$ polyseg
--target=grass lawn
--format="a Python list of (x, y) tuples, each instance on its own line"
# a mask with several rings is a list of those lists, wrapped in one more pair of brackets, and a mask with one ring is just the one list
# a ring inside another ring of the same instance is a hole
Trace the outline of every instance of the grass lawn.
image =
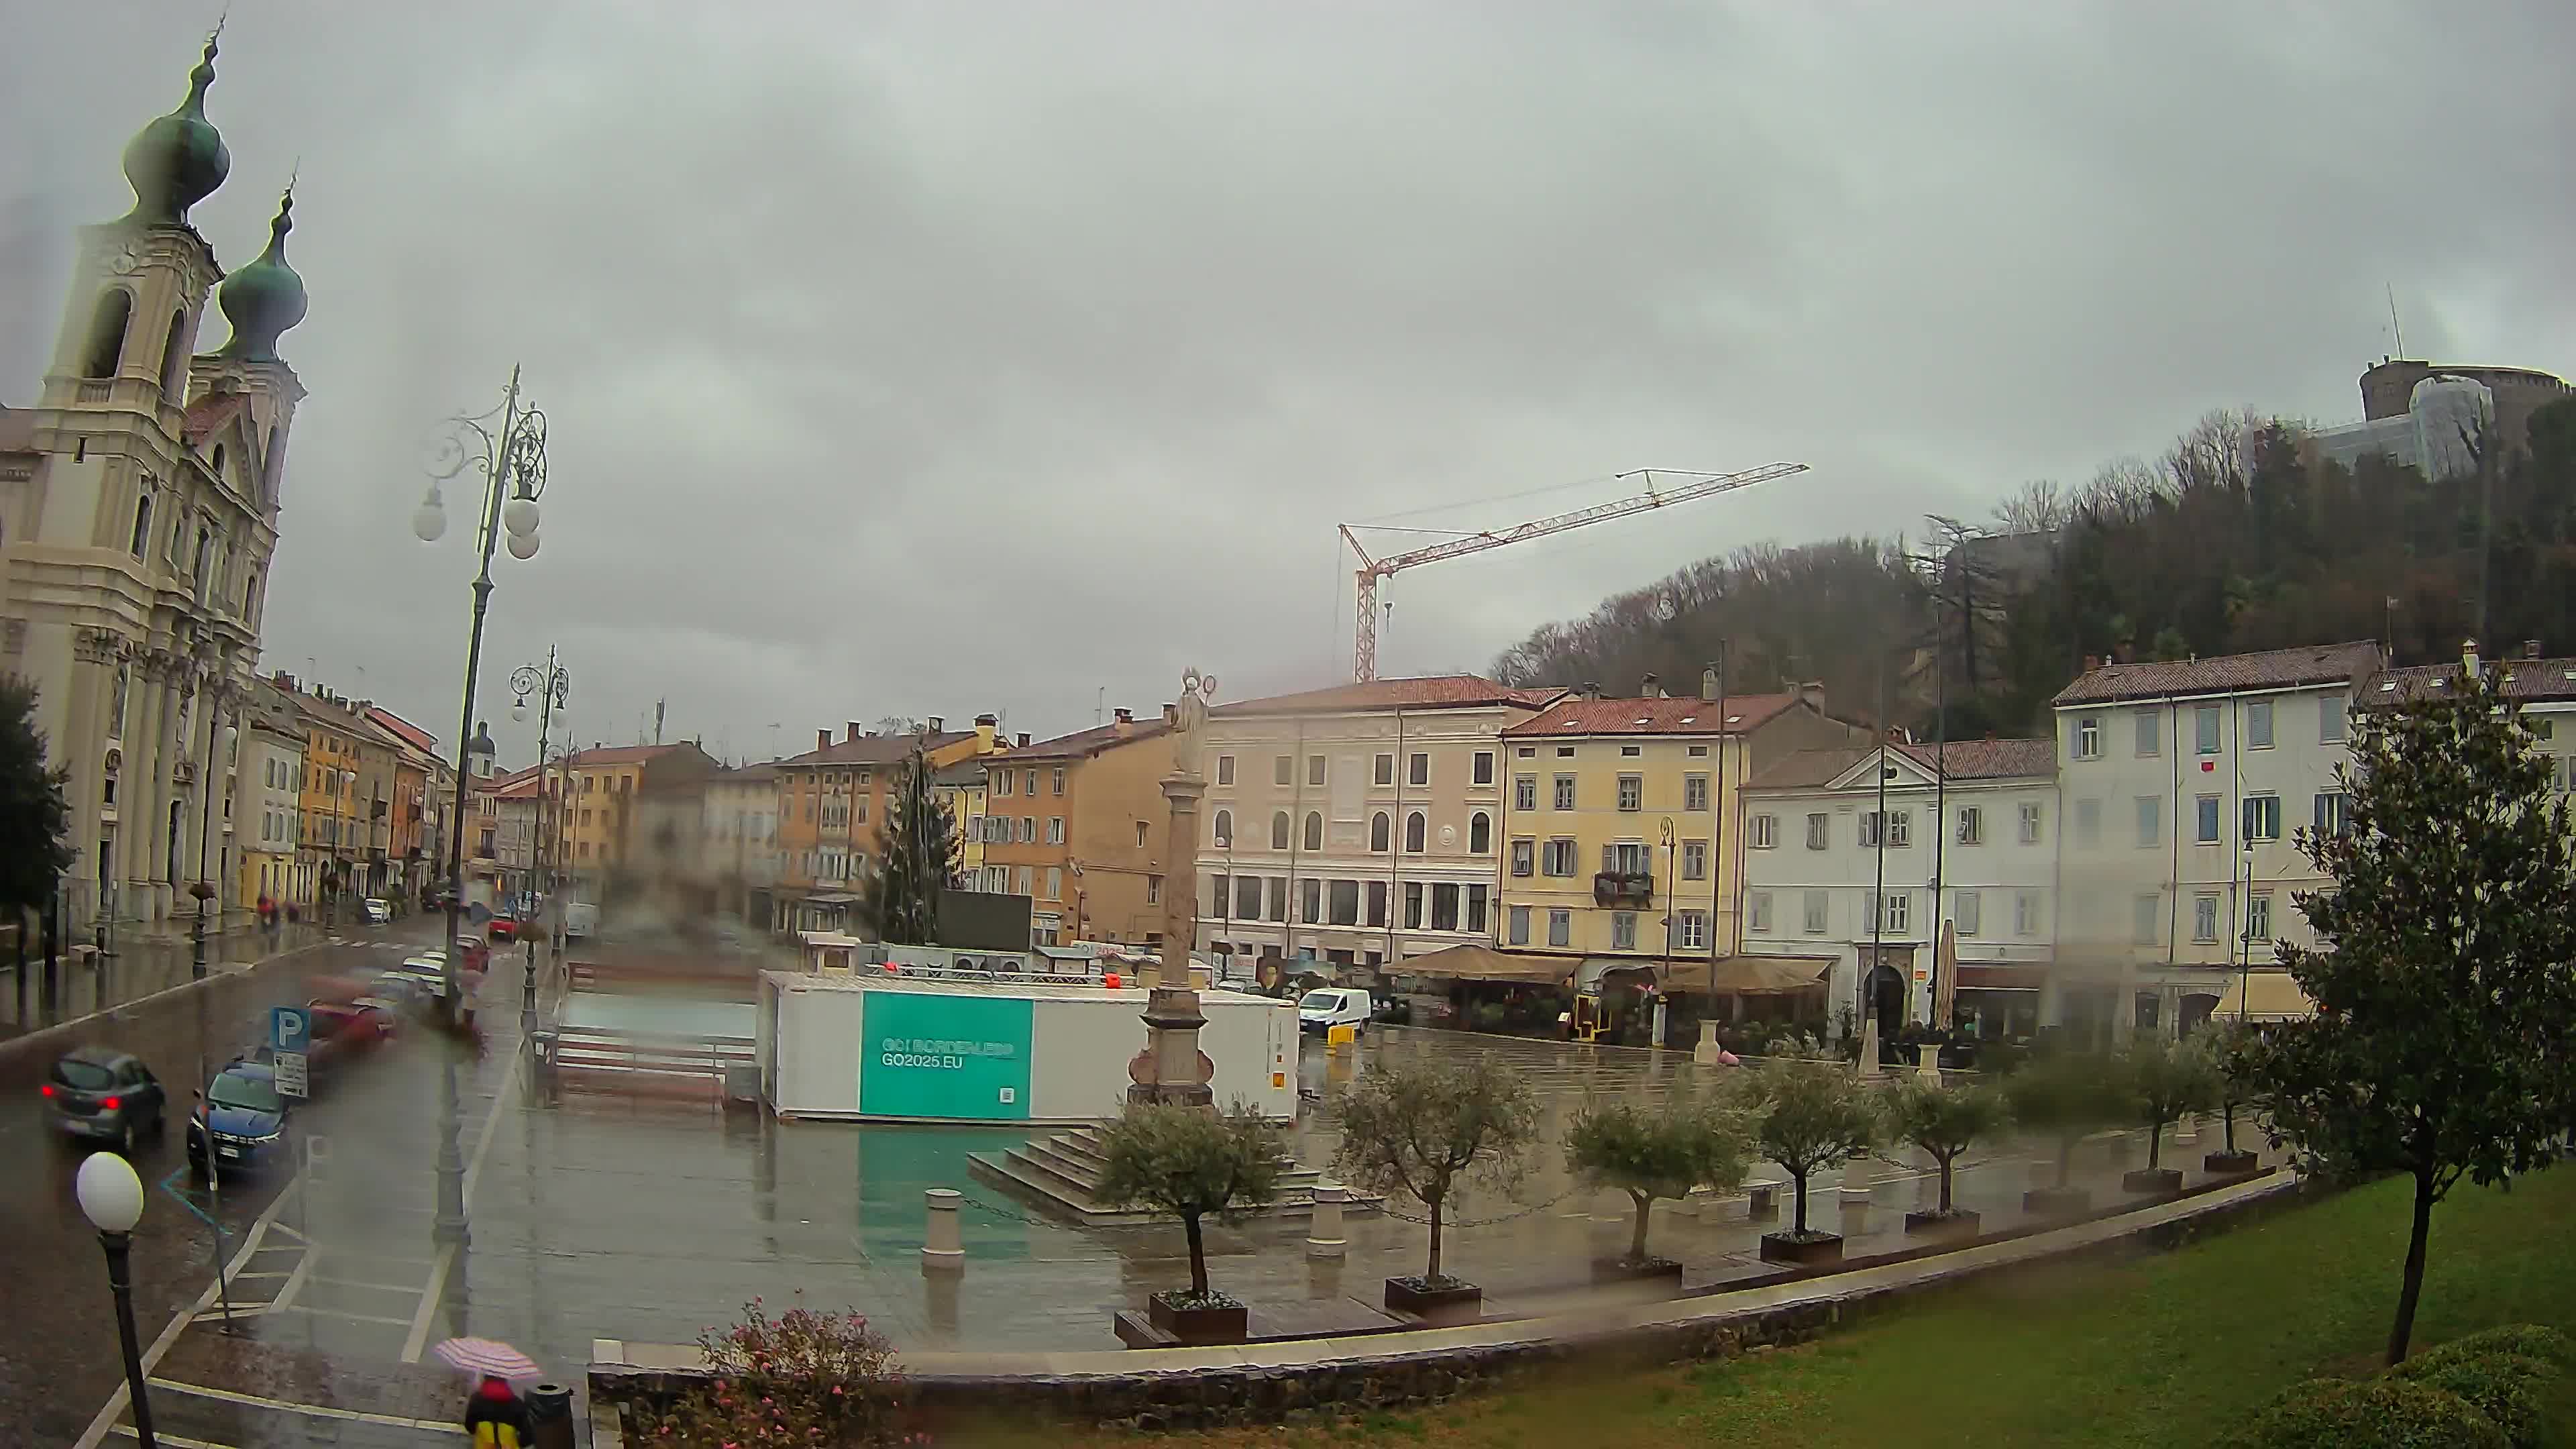
[[(1809, 1446), (2149, 1446), (2205, 1444), (2288, 1383), (2316, 1374), (2368, 1372), (2382, 1350), (2397, 1294), (2412, 1184), (2394, 1179), (2324, 1200), (2173, 1253), (1957, 1289), (1807, 1346), (1730, 1361), (1538, 1382), (1488, 1397), (1324, 1426), (1156, 1436), (1169, 1446), (1426, 1443), (1461, 1446), (1703, 1446), (1741, 1441)], [(2435, 1213), (2416, 1348), (2501, 1322), (2533, 1321), (2576, 1333), (2576, 1166), (2527, 1178), (2509, 1192), (2463, 1185)], [(1103, 1433), (1055, 1429), (1015, 1441), (1064, 1446), (1120, 1441)]]

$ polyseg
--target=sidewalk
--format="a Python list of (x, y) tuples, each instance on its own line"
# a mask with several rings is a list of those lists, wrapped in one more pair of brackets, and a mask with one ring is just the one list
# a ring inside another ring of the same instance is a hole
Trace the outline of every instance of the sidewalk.
[[(75, 943), (55, 963), (50, 999), (42, 956), (30, 956), (22, 982), (14, 955), (0, 962), (0, 1039), (121, 1006), (189, 981), (195, 976), (195, 947), (190, 938), (150, 939), (115, 933), (108, 953), (102, 957), (86, 943)], [(208, 975), (243, 970), (279, 956), (327, 943), (333, 933), (317, 925), (282, 926), (274, 938), (253, 929), (206, 938), (206, 966)]]

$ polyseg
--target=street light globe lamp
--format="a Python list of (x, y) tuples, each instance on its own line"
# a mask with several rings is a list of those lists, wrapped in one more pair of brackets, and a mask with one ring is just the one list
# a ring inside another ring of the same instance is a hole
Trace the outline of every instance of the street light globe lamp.
[(539, 508), (535, 497), (523, 495), (510, 500), (504, 505), (503, 518), (506, 531), (512, 536), (527, 535), (532, 536), (537, 532), (539, 523)]
[(433, 483), (412, 517), (412, 527), (416, 537), (426, 543), (433, 543), (442, 538), (446, 529), (446, 513), (439, 488)]
[(129, 1264), (130, 1233), (140, 1219), (145, 1201), (143, 1187), (131, 1165), (122, 1156), (101, 1150), (85, 1160), (78, 1171), (75, 1184), (77, 1200), (85, 1217), (99, 1234), (107, 1262), (137, 1440), (146, 1449), (157, 1449), (132, 1309)]
[(513, 533), (508, 536), (506, 547), (513, 558), (524, 561), (535, 556), (539, 548), (539, 537), (534, 531), (525, 533)]

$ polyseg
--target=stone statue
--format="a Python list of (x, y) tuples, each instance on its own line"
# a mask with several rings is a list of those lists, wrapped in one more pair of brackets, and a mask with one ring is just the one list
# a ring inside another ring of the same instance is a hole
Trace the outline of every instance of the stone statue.
[(1216, 693), (1217, 681), (1213, 675), (1202, 675), (1193, 667), (1184, 673), (1181, 695), (1176, 707), (1176, 720), (1173, 736), (1173, 753), (1176, 774), (1195, 776), (1200, 773), (1201, 737), (1208, 714), (1208, 702)]

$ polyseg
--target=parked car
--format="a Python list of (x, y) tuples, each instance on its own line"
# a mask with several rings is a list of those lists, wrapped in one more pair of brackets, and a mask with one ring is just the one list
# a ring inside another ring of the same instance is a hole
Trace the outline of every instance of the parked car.
[(445, 951), (432, 950), (406, 957), (398, 967), (385, 975), (399, 979), (429, 1002), (443, 1001), (445, 994)]
[(596, 929), (598, 918), (598, 908), (595, 903), (575, 901), (564, 906), (562, 925), (564, 933), (568, 938), (581, 939), (589, 937)]
[(186, 1152), (192, 1170), (201, 1175), (208, 1171), (210, 1156), (215, 1167), (256, 1168), (280, 1155), (287, 1107), (285, 1098), (277, 1091), (273, 1068), (263, 1063), (236, 1061), (219, 1072), (199, 1099), (191, 1118)]
[(82, 1047), (59, 1058), (40, 1087), (53, 1127), (68, 1136), (109, 1143), (131, 1157), (141, 1136), (163, 1130), (166, 1101), (164, 1090), (143, 1062), (130, 1054), (105, 1047)]
[(1371, 997), (1368, 991), (1352, 988), (1318, 988), (1307, 992), (1300, 1000), (1298, 1009), (1301, 1032), (1327, 1032), (1332, 1027), (1346, 1025), (1353, 1027), (1355, 1034), (1364, 1033), (1371, 1014)]
[(393, 915), (390, 902), (382, 898), (370, 897), (362, 902), (362, 912), (365, 920), (371, 924), (387, 924), (391, 922)]
[(518, 939), (522, 928), (522, 921), (507, 906), (493, 915), (488, 932), (489, 941), (496, 944), (512, 942)]
[(490, 942), (480, 936), (470, 935), (458, 935), (451, 944), (457, 952), (461, 968), (467, 972), (480, 973), (488, 969), (491, 955)]

